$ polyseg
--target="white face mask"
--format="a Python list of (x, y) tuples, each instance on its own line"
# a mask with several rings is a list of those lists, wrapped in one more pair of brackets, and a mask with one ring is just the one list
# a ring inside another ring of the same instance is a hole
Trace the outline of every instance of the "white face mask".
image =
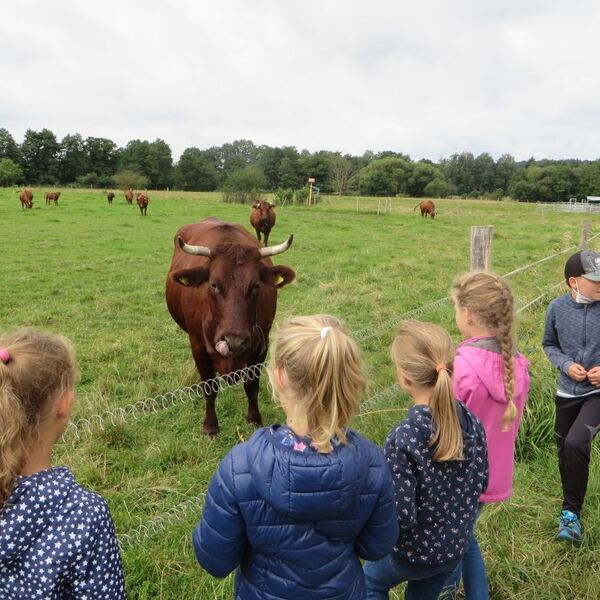
[(590, 304), (595, 302), (594, 300), (580, 293), (580, 292), (578, 288), (578, 284), (576, 283), (575, 287), (575, 291), (574, 300), (576, 303), (583, 304)]

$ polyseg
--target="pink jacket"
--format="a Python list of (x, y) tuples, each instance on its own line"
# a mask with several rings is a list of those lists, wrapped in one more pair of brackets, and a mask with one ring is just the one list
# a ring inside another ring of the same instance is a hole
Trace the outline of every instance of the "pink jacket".
[(509, 498), (512, 494), (515, 442), (527, 397), (530, 381), (527, 359), (520, 353), (513, 358), (515, 374), (515, 388), (514, 399), (519, 415), (506, 432), (502, 430), (503, 417), (507, 404), (504, 387), (503, 362), (499, 344), (495, 338), (481, 337), (464, 340), (458, 347), (454, 363), (453, 385), (456, 398), (465, 403), (469, 410), (482, 421), (487, 437), (489, 464), (489, 485), (479, 500), (483, 502), (497, 502)]

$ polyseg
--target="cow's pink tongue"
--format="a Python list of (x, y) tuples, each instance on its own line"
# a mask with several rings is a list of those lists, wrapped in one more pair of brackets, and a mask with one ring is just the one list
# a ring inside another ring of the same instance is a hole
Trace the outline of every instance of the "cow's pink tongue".
[(229, 348), (227, 342), (223, 340), (220, 340), (215, 346), (215, 347), (218, 353), (226, 357), (229, 353)]

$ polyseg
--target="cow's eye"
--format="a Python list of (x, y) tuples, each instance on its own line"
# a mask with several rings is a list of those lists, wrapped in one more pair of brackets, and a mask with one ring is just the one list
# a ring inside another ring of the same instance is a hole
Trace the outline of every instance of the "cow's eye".
[(212, 281), (209, 284), (209, 288), (212, 293), (216, 294), (220, 293), (220, 288), (218, 284), (216, 282)]
[(260, 282), (257, 282), (251, 286), (249, 292), (249, 296), (255, 296), (257, 293), (260, 286)]

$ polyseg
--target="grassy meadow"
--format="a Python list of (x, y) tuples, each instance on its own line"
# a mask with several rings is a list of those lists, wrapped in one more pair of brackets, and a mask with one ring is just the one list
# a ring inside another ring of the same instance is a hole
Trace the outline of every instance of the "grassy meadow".
[[(151, 192), (147, 217), (141, 217), (137, 205), (127, 205), (120, 191), (110, 207), (103, 191), (63, 189), (58, 206), (45, 206), (42, 189), (34, 189), (34, 209), (22, 210), (15, 188), (0, 189), (0, 283), (0, 330), (28, 324), (61, 332), (75, 342), (81, 372), (75, 421), (193, 384), (198, 380), (186, 335), (174, 324), (165, 306), (164, 285), (173, 249), (173, 235), (180, 226), (212, 215), (248, 226), (249, 207), (222, 203), (218, 193)], [(327, 312), (342, 318), (352, 332), (358, 332), (372, 386), (354, 426), (381, 445), (388, 430), (403, 416), (409, 403), (401, 393), (375, 395), (395, 383), (388, 350), (398, 316), (446, 295), (455, 275), (469, 268), (470, 225), (494, 225), (493, 269), (502, 274), (579, 243), (583, 215), (539, 211), (535, 205), (471, 200), (439, 200), (436, 220), (421, 218), (414, 199), (391, 199), (391, 213), (377, 214), (379, 199), (326, 197), (313, 208), (290, 206), (279, 208), (270, 243), (279, 243), (293, 232), (293, 247), (274, 261), (295, 268), (297, 281), (279, 292), (277, 323), (294, 314)], [(245, 422), (245, 397), (241, 385), (220, 392), (217, 408), (222, 432), (215, 440), (202, 435), (203, 402), (184, 398), (174, 406), (94, 428), (78, 437), (68, 436), (56, 447), (55, 463), (69, 465), (81, 483), (102, 494), (109, 503), (118, 533), (122, 537), (128, 592), (131, 599), (231, 599), (232, 577), (217, 581), (202, 571), (195, 561), (190, 534), (200, 517), (202, 496), (219, 461), (233, 445), (248, 438), (254, 429)], [(543, 355), (540, 344), (546, 303), (565, 289), (559, 286), (566, 253), (508, 278), (521, 307), (545, 292), (546, 296), (519, 315), (519, 345), (531, 362), (532, 388), (519, 441), (514, 497), (508, 502), (486, 508), (478, 526), (479, 538), (487, 563), (492, 599), (544, 600), (596, 598), (600, 587), (600, 454), (596, 445), (583, 520), (587, 536), (579, 549), (553, 541), (560, 502), (560, 486), (552, 439), (552, 425), (555, 373)], [(418, 318), (441, 323), (459, 341), (450, 303), (419, 312)], [(283, 417), (262, 379), (260, 399), (264, 423), (278, 422)], [(600, 217), (593, 215), (592, 234), (600, 232)], [(590, 246), (600, 250), (599, 237)], [(391, 597), (403, 597), (399, 587)]]

